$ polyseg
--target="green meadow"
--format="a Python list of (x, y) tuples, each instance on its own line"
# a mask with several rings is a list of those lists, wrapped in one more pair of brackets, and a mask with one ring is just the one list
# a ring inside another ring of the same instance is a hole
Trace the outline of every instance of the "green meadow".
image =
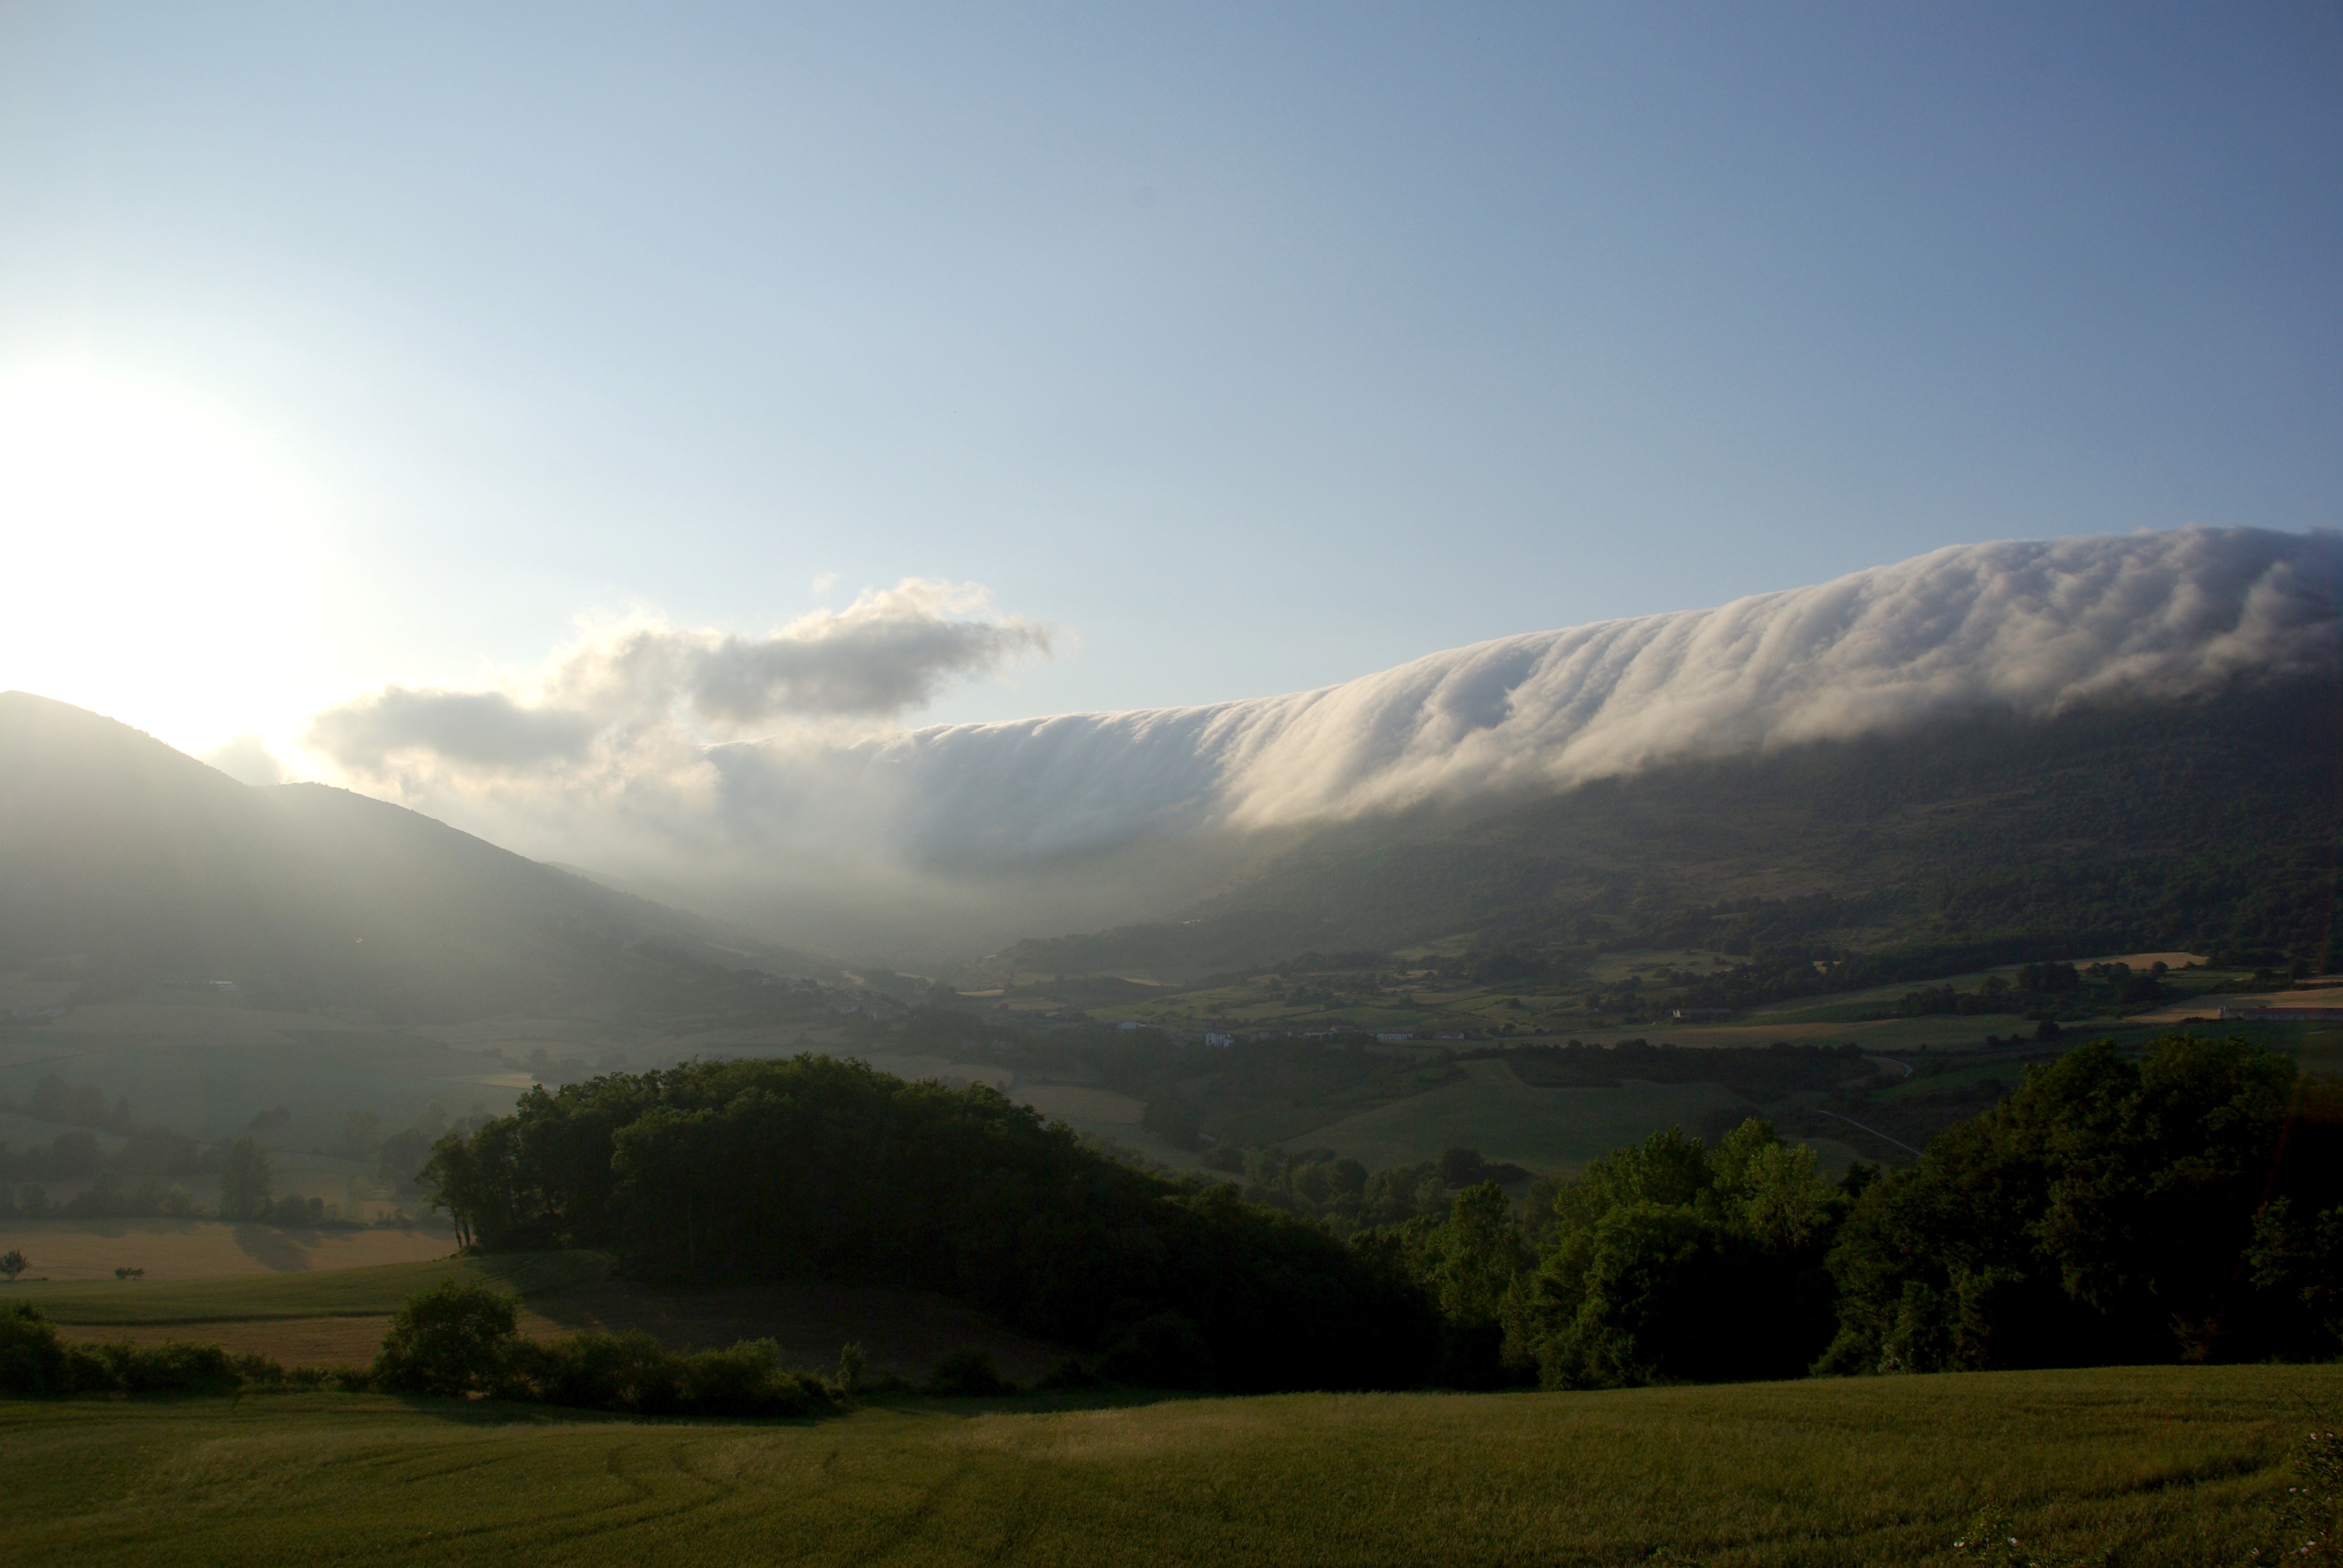
[(0, 1403), (0, 1451), (7, 1454), (12, 1550), (20, 1560), (88, 1564), (413, 1563), (739, 1564), (1624, 1564), (1655, 1560), (1739, 1568), (1946, 1563), (1981, 1507), (2005, 1510), (2029, 1558), (2063, 1563), (2109, 1552), (2127, 1568), (2234, 1563), (2262, 1537), (2290, 1442), (2343, 1392), (2338, 1367), (2231, 1366), (1963, 1374), (1551, 1394), (1318, 1394), (1141, 1402), (897, 1401), (808, 1422), (658, 1422), (364, 1395), (282, 1394), (226, 1399)]

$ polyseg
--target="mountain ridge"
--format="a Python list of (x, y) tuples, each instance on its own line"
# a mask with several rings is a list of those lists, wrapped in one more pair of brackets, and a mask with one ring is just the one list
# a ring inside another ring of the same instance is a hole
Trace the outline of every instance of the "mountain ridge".
[[(60, 968), (85, 977), (85, 990), (161, 980), (229, 980), (255, 993), (293, 1002), (346, 1001), (419, 1018), (449, 1017), (621, 991), (628, 970), (660, 963), (646, 945), (691, 956), (750, 957), (740, 943), (702, 919), (538, 863), (408, 809), (319, 783), (248, 787), (119, 721), (27, 692), (0, 692), (0, 970)], [(749, 943), (778, 965), (799, 956)]]
[(2333, 678), (2237, 682), (2213, 698), (2103, 704), (2042, 719), (1980, 714), (1918, 734), (1815, 741), (1752, 757), (1680, 762), (1555, 792), (1338, 823), (1266, 859), (1224, 890), (1158, 920), (1019, 942), (971, 969), (971, 975), (1133, 973), (1159, 980), (1272, 964), (1309, 950), (1448, 947), (1805, 949), (1823, 953), (1944, 948), (1956, 973), (1983, 947), (2011, 951), (2010, 960), (2087, 950), (2204, 946), (2326, 963), (2337, 911), (2335, 840), (2343, 806), (2343, 705)]

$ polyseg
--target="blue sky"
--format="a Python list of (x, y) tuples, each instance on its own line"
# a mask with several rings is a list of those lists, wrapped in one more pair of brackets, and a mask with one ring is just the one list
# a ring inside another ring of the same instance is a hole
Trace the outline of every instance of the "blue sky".
[(100, 708), (192, 748), (247, 729), (289, 739), (310, 710), (385, 680), (475, 686), (533, 668), (598, 614), (755, 634), (910, 576), (983, 584), (998, 610), (1064, 628), (1056, 656), (956, 686), (913, 720), (1194, 702), (1312, 687), (1493, 635), (1727, 600), (1964, 542), (2212, 523), (2301, 528), (2343, 524), (2343, 14), (2335, 5), (749, 7), (10, 4), (0, 11), (0, 522), (39, 605), (0, 629), (0, 680)]

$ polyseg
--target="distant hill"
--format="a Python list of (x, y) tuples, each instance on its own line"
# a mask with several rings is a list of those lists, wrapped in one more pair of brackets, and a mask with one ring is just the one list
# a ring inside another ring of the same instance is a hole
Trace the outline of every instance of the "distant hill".
[(980, 967), (1001, 976), (1118, 973), (1175, 980), (1347, 950), (1385, 951), (1443, 940), (1472, 948), (1703, 948), (1738, 954), (1900, 953), (1911, 977), (2039, 957), (2156, 949), (2221, 950), (2255, 963), (2298, 959), (2327, 969), (2336, 910), (2336, 848), (2343, 814), (2343, 701), (2332, 678), (2240, 686), (2219, 697), (2074, 710), (2056, 718), (1974, 717), (1902, 735), (1818, 742), (1746, 757), (1661, 766), (1545, 796), (1358, 819), (1322, 829), (1171, 920), (1091, 934), (1023, 941)]
[(85, 996), (174, 982), (226, 980), (274, 1005), (367, 1004), (396, 1017), (432, 1020), (628, 996), (702, 961), (789, 967), (797, 955), (737, 943), (703, 920), (526, 859), (395, 805), (319, 785), (249, 788), (124, 724), (23, 691), (0, 693), (0, 969), (79, 977)]

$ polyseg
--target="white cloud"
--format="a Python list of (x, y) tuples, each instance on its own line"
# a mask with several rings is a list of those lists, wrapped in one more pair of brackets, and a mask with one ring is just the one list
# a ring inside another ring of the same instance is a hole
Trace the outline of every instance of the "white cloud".
[(985, 617), (986, 594), (975, 586), (908, 578), (890, 590), (861, 594), (844, 610), (818, 609), (766, 637), (753, 638), (638, 619), (606, 628), (556, 658), (529, 689), (467, 691), (387, 686), (314, 716), (304, 740), (308, 748), (356, 776), (448, 777), (639, 768), (652, 753), (669, 767), (676, 750), (779, 721), (889, 719), (927, 705), (946, 683), (996, 669), (1025, 655), (1050, 653), (1051, 629), (1024, 618)]
[(2190, 530), (1956, 548), (1815, 587), (1688, 611), (1503, 638), (1308, 693), (1201, 707), (845, 734), (816, 721), (754, 739), (718, 739), (763, 718), (888, 715), (917, 706), (942, 681), (1049, 648), (1049, 633), (1024, 621), (947, 619), (982, 605), (977, 591), (914, 582), (758, 641), (654, 627), (615, 628), (558, 658), (528, 703), (490, 694), (383, 694), (319, 718), (316, 736), (360, 759), (391, 753), (376, 737), (395, 717), (433, 749), (439, 771), (403, 775), (412, 799), (528, 852), (631, 869), (689, 898), (697, 888), (862, 890), (871, 902), (924, 897), (941, 909), (1088, 855), (1155, 853), (1154, 885), (1081, 889), (1095, 919), (1162, 907), (1168, 877), (1201, 875), (1228, 835), (1498, 791), (1558, 789), (1656, 763), (1913, 728), (1974, 712), (2046, 715), (2080, 702), (2212, 691), (2241, 678), (2333, 669), (2343, 547), (2333, 536)]
[(857, 742), (850, 764), (779, 745), (725, 764), (738, 794), (761, 789), (793, 800), (792, 819), (803, 822), (817, 779), (851, 779), (849, 796), (826, 808), (858, 832), (876, 831), (906, 853), (1015, 856), (1212, 827), (1260, 828), (1516, 788), (1555, 789), (1677, 757), (1713, 756), (1909, 727), (1981, 709), (2039, 715), (2094, 699), (2204, 692), (2238, 677), (2333, 668), (2340, 545), (2333, 537), (2194, 529), (2165, 533), (1956, 548), (1808, 588), (1747, 598), (1719, 607), (1510, 638), (1427, 657), (1400, 668), (1317, 691), (1193, 709), (1083, 715), (920, 730)]
[(201, 759), (237, 781), (253, 786), (271, 786), (286, 781), (285, 769), (269, 749), (264, 739), (256, 733), (236, 736), (202, 755)]

